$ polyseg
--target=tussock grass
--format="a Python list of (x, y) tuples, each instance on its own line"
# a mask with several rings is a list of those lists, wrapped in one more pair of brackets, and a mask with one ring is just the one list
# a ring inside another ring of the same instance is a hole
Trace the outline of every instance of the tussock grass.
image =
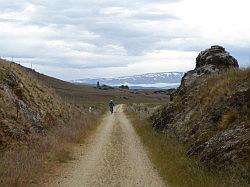
[(201, 100), (201, 101), (205, 108), (208, 105), (219, 102), (222, 97), (229, 95), (242, 88), (246, 87), (247, 83), (249, 85), (250, 69), (244, 70), (236, 70), (232, 69), (234, 70), (230, 70), (225, 73), (217, 75), (218, 74), (212, 75), (211, 75), (207, 78), (199, 80), (197, 85), (202, 85), (201, 89), (199, 91), (198, 95), (198, 99)]
[(200, 165), (194, 158), (191, 158), (186, 155), (186, 146), (179, 142), (173, 137), (171, 137), (166, 134), (154, 131), (151, 126), (149, 121), (143, 116), (147, 116), (147, 114), (141, 115), (140, 113), (139, 115), (130, 110), (131, 108), (126, 111), (132, 122), (136, 131), (140, 137), (147, 150), (152, 161), (167, 184), (171, 186), (189, 186), (200, 187), (235, 186), (247, 186), (246, 182), (238, 176), (236, 171), (209, 171), (205, 168)]
[(91, 133), (96, 127), (98, 123), (98, 118), (93, 114), (89, 114), (83, 117), (78, 116), (74, 116), (75, 118), (70, 125), (66, 126), (57, 126), (50, 130), (44, 135), (36, 135), (29, 137), (29, 141), (25, 143), (18, 143), (17, 145), (13, 145), (10, 149), (0, 154), (0, 186), (19, 186), (35, 184), (39, 184), (41, 179), (43, 175), (50, 172), (55, 164), (60, 164), (65, 163), (73, 159), (72, 150), (74, 144), (78, 143), (83, 142), (87, 135)]
[[(246, 91), (249, 95), (249, 87), (250, 69), (242, 70), (236, 70), (232, 69), (222, 74), (217, 75), (211, 75), (206, 78), (198, 80), (197, 86), (201, 85), (197, 93), (197, 97), (192, 98), (190, 105), (194, 106), (200, 106), (200, 113), (195, 120), (199, 120), (203, 114), (210, 113), (207, 109), (211, 109), (216, 107), (218, 108), (218, 112), (222, 112), (219, 117), (218, 121), (219, 123), (219, 127), (222, 127), (222, 129), (229, 127), (233, 127), (238, 124), (242, 122), (247, 122), (249, 125), (249, 111), (248, 107), (249, 103), (247, 101), (235, 100), (233, 105), (229, 107), (227, 106), (230, 98), (233, 98), (235, 94), (240, 94)], [(181, 102), (176, 101), (177, 104), (181, 105)], [(182, 99), (179, 97), (175, 98), (181, 100)], [(237, 99), (237, 96), (234, 98)]]
[(236, 111), (232, 109), (233, 110), (228, 111), (222, 115), (222, 118), (220, 123), (220, 127), (224, 129), (229, 128), (231, 127), (234, 122), (237, 118), (237, 111)]

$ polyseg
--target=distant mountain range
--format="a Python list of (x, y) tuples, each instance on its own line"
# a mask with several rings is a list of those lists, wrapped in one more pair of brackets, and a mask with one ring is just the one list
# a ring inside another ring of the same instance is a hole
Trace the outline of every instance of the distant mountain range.
[(72, 80), (71, 82), (76, 84), (87, 85), (96, 85), (98, 81), (99, 83), (100, 81), (100, 85), (107, 85), (116, 87), (119, 86), (123, 85), (127, 85), (132, 89), (165, 89), (176, 88), (180, 85), (181, 79), (185, 73), (181, 72), (162, 72), (160, 73), (150, 73), (139, 75), (126, 76), (122, 77), (114, 78), (97, 78), (89, 79), (91, 78)]

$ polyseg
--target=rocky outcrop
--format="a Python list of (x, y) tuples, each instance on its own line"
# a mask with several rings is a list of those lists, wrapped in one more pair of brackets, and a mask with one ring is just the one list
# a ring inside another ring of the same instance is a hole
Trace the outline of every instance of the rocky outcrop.
[(154, 129), (166, 133), (175, 137), (180, 141), (188, 145), (187, 154), (196, 158), (205, 166), (210, 169), (224, 169), (234, 167), (241, 168), (243, 175), (249, 177), (249, 172), (247, 175), (246, 163), (248, 160), (250, 138), (249, 134), (250, 122), (249, 108), (250, 104), (250, 87), (249, 83), (250, 74), (250, 70), (239, 70), (237, 61), (223, 48), (218, 46), (214, 46), (209, 49), (201, 52), (197, 58), (197, 64), (195, 69), (186, 73), (182, 80), (181, 86), (178, 90), (172, 97), (172, 101), (166, 106), (152, 115), (151, 119)]
[(221, 46), (215, 45), (216, 46), (211, 46), (211, 48), (201, 52), (196, 59), (196, 68), (198, 68), (202, 67), (206, 65), (213, 65), (220, 69), (223, 68), (235, 67), (239, 67), (238, 63), (236, 59), (230, 55), (230, 53), (225, 50), (226, 49)]
[(219, 73), (223, 72), (231, 68), (237, 68), (239, 67), (238, 63), (236, 59), (230, 55), (230, 53), (226, 51), (224, 47), (218, 46), (212, 46), (212, 47), (204, 51), (200, 52), (200, 53), (196, 59), (196, 67), (195, 69), (188, 72), (183, 76), (179, 90), (183, 90), (187, 88), (192, 86), (192, 85), (197, 79), (198, 78), (212, 74)]

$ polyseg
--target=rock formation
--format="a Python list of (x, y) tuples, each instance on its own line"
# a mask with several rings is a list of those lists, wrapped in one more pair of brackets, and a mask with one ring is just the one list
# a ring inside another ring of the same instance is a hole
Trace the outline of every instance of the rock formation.
[(223, 47), (217, 46), (212, 47), (200, 53), (196, 60), (196, 68), (186, 73), (183, 78), (181, 85), (178, 89), (172, 96), (172, 102), (155, 113), (151, 117), (154, 129), (158, 130), (173, 136), (188, 146), (187, 154), (193, 156), (209, 169), (217, 168), (222, 169), (234, 167), (240, 168), (245, 177), (247, 174), (245, 164), (248, 158), (250, 137), (249, 134), (249, 126), (250, 120), (249, 115), (250, 91), (249, 84), (250, 70), (239, 70), (237, 60), (231, 56)]
[(226, 51), (225, 48), (221, 47), (222, 46), (214, 45), (216, 46), (211, 46), (211, 48), (201, 52), (196, 59), (196, 68), (198, 68), (202, 67), (206, 65), (213, 65), (217, 67), (218, 68), (224, 68), (235, 67), (239, 67), (237, 60), (229, 54), (230, 53)]
[(216, 45), (206, 50), (201, 52), (200, 53), (196, 59), (196, 68), (186, 73), (182, 79), (181, 83), (180, 90), (182, 90), (189, 87), (194, 83), (196, 79), (202, 76), (211, 74), (215, 73), (219, 73), (224, 71), (230, 68), (238, 68), (239, 66), (237, 60), (228, 53), (223, 47)]

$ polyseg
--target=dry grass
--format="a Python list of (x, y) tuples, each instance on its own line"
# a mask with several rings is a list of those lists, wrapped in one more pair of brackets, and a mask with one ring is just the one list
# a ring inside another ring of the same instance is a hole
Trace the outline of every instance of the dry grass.
[(58, 163), (58, 164), (67, 162), (72, 159), (72, 148), (75, 143), (83, 142), (86, 137), (90, 132), (94, 130), (98, 123), (96, 116), (91, 115), (86, 118), (80, 118), (76, 119), (70, 126), (56, 127), (50, 130), (46, 135), (42, 136), (36, 136), (30, 137), (30, 140), (25, 144), (12, 146), (12, 149), (10, 149), (1, 154), (0, 173), (0, 186), (30, 185), (39, 183), (41, 177), (44, 173), (48, 173), (51, 168), (54, 164), (52, 163)]
[(199, 91), (198, 95), (198, 99), (201, 100), (201, 104), (205, 107), (206, 107), (212, 104), (219, 102), (223, 97), (235, 92), (236, 91), (241, 89), (242, 86), (242, 88), (246, 87), (247, 83), (249, 85), (250, 72), (249, 68), (248, 70), (230, 70), (227, 72), (222, 74), (216, 75), (212, 75), (207, 78), (203, 79), (200, 80), (197, 85), (202, 85), (201, 89)]
[[(226, 129), (232, 129), (240, 125), (244, 124), (248, 129), (250, 122), (249, 97), (250, 93), (249, 85), (250, 77), (250, 69), (240, 70), (231, 69), (221, 74), (208, 75), (210, 76), (198, 79), (196, 83), (188, 90), (184, 93), (177, 95), (171, 105), (174, 108), (172, 113), (174, 117), (179, 114), (184, 114), (181, 116), (185, 116), (186, 111), (192, 111), (190, 118), (184, 125), (187, 129), (196, 128), (195, 126), (199, 124), (202, 120), (203, 125), (198, 127), (200, 128), (195, 132), (202, 132), (201, 129), (210, 128), (210, 138), (217, 133)], [(178, 119), (174, 118), (174, 122), (178, 121)]]
[(96, 127), (102, 115), (94, 113), (84, 113), (77, 110), (71, 109), (70, 118), (70, 124), (66, 124), (64, 123), (61, 125), (58, 124), (53, 127), (49, 128), (45, 134), (33, 134), (24, 142), (17, 142), (13, 144), (6, 150), (0, 154), (0, 186), (22, 186), (40, 183), (43, 175), (45, 175), (50, 172), (55, 164), (58, 165), (65, 163), (73, 159), (72, 151), (75, 144), (82, 143), (86, 138)]
[(229, 125), (232, 125), (237, 118), (237, 112), (233, 109), (229, 111), (228, 111), (224, 114), (223, 114), (221, 119), (220, 126), (222, 129), (230, 128), (231, 126)]
[(238, 176), (236, 171), (209, 171), (201, 166), (199, 164), (194, 158), (191, 158), (186, 155), (186, 147), (175, 139), (176, 138), (171, 137), (166, 134), (157, 132), (153, 130), (151, 126), (149, 121), (142, 116), (147, 116), (147, 114), (141, 115), (140, 113), (139, 115), (130, 110), (131, 108), (126, 111), (128, 115), (132, 121), (137, 132), (148, 151), (152, 161), (155, 165), (159, 172), (166, 182), (171, 186), (190, 186), (199, 187), (230, 186), (247, 186), (246, 181)]

